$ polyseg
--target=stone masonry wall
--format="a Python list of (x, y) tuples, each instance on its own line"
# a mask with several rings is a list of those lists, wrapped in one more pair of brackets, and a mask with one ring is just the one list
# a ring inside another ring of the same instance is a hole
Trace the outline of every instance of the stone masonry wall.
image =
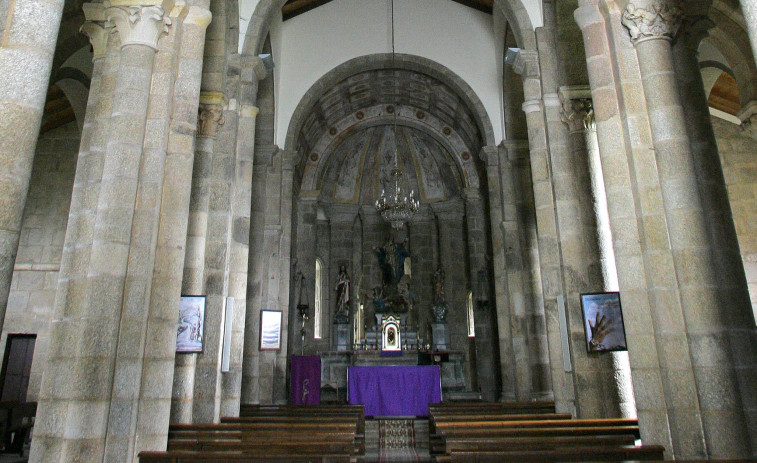
[(753, 309), (757, 319), (757, 153), (757, 142), (743, 133), (741, 127), (714, 116), (712, 122), (716, 136), (733, 215), (740, 248), (748, 284)]
[(80, 137), (81, 135), (76, 123), (73, 122), (42, 135), (38, 141), (28, 196), (25, 208), (17, 258), (14, 270), (0, 346), (4, 351), (8, 334), (18, 333), (37, 334), (32, 368), (27, 397), (30, 401), (36, 400), (41, 382), (41, 377), (46, 363), (49, 340), (49, 324), (56, 292), (60, 262), (68, 215)]

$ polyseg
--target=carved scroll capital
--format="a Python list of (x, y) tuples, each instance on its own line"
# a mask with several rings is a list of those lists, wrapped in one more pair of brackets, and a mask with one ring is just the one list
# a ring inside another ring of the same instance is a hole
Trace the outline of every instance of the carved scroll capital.
[(110, 2), (106, 2), (105, 16), (108, 22), (112, 23), (119, 34), (121, 41), (121, 47), (128, 45), (144, 45), (156, 50), (158, 41), (162, 34), (167, 33), (172, 22), (162, 6), (110, 6)]
[(622, 23), (629, 31), (632, 43), (636, 45), (642, 41), (659, 39), (671, 41), (675, 38), (681, 26), (683, 19), (683, 12), (679, 5), (677, 0), (653, 0), (644, 7), (638, 6), (630, 2), (622, 14)]

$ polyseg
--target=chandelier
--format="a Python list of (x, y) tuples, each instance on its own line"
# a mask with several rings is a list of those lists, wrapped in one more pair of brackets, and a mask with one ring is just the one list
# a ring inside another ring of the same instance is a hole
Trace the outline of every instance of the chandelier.
[[(411, 219), (414, 214), (418, 211), (420, 205), (419, 201), (414, 198), (414, 192), (412, 189), (408, 197), (403, 194), (401, 185), (404, 174), (398, 163), (398, 146), (396, 134), (397, 108), (393, 111), (394, 117), (393, 127), (394, 141), (394, 165), (391, 174), (393, 184), (389, 193), (382, 189), (381, 195), (376, 201), (375, 206), (378, 212), (386, 222), (390, 223), (394, 229), (399, 229), (403, 228), (405, 223)], [(395, 64), (394, 17), (394, 5), (392, 0), (391, 5), (392, 63), (392, 69), (396, 69)]]

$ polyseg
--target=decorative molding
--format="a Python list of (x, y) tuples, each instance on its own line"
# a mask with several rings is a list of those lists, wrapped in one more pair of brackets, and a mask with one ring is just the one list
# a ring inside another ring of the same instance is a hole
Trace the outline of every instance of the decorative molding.
[(671, 41), (675, 38), (683, 22), (683, 13), (677, 0), (654, 0), (645, 7), (638, 7), (632, 3), (628, 4), (622, 15), (622, 24), (628, 29), (632, 43), (636, 45), (644, 41), (661, 39)]
[(111, 6), (111, 2), (105, 2), (106, 9), (105, 13), (107, 21), (115, 25), (121, 40), (121, 47), (129, 45), (145, 45), (157, 51), (157, 43), (162, 34), (167, 33), (172, 22), (162, 6)]
[(93, 55), (93, 61), (103, 58), (105, 56), (109, 34), (105, 27), (99, 23), (92, 21), (85, 21), (85, 23), (80, 27), (79, 32), (87, 36), (92, 47)]

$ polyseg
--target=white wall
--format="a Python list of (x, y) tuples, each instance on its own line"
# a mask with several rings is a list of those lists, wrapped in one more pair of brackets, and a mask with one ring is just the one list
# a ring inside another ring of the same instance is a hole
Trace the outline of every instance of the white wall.
[[(243, 50), (245, 35), (251, 18), (260, 0), (239, 0), (239, 16), (239, 53), (241, 54)], [(534, 29), (543, 25), (543, 13), (542, 2), (539, 0), (524, 0), (524, 7), (528, 14)], [(450, 1), (448, 0), (438, 0), (441, 1)]]
[[(274, 51), (277, 117), (276, 122), (276, 143), (283, 148), (292, 114), (306, 92), (317, 80), (337, 66), (353, 58), (365, 55), (391, 52), (391, 19), (389, 2), (385, 0), (336, 0), (285, 22), (275, 21), (271, 29), (272, 47)], [(503, 139), (501, 71), (500, 61), (492, 16), (447, 0), (395, 0), (395, 40), (397, 53), (417, 55), (434, 61), (446, 67), (466, 81), (483, 103), (492, 123), (497, 144)]]

